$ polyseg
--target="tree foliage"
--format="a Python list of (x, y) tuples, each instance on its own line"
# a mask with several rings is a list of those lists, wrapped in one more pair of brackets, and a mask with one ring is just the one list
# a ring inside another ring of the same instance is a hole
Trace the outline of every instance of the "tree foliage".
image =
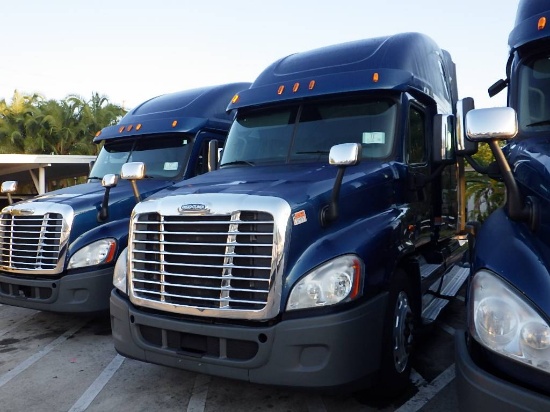
[[(476, 172), (466, 172), (466, 198), (468, 202), (469, 209), (467, 219), (470, 220), (475, 220), (483, 222), (495, 209), (502, 205), (505, 199), (505, 188), (503, 183)], [(487, 166), (495, 160), (491, 150), (486, 142), (478, 145), (478, 152), (472, 156), (476, 162), (483, 166)]]
[(69, 154), (96, 155), (99, 148), (92, 142), (96, 132), (107, 126), (116, 124), (126, 112), (122, 107), (109, 102), (107, 97), (93, 92), (91, 99), (87, 100), (77, 95), (70, 95), (61, 101), (47, 100), (39, 94), (25, 95), (15, 91), (10, 104), (4, 99), (0, 101), (0, 153), (27, 154), (52, 154), (65, 155)]

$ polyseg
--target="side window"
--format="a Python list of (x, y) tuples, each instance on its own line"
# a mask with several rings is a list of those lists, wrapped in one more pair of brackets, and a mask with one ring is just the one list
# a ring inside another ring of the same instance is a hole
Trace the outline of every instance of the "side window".
[(407, 163), (412, 164), (416, 164), (420, 163), (423, 164), (427, 162), (426, 143), (426, 136), (425, 117), (424, 113), (415, 107), (411, 107), (409, 113), (409, 131), (407, 139), (407, 147), (406, 149)]

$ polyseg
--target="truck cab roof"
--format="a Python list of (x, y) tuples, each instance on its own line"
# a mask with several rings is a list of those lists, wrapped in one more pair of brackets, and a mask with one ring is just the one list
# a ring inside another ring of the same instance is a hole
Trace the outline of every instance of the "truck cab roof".
[(250, 83), (240, 82), (199, 88), (157, 96), (142, 103), (128, 112), (117, 125), (106, 127), (99, 132), (94, 139), (95, 143), (112, 139), (156, 133), (194, 132), (202, 128), (208, 128), (227, 131), (234, 117), (225, 111), (226, 106), (233, 95), (249, 87)]
[[(395, 35), (361, 40), (329, 46), (309, 51), (289, 55), (276, 61), (261, 73), (250, 88), (240, 93), (238, 99), (233, 99), (227, 110), (333, 94), (385, 89), (389, 90), (408, 91), (415, 90), (429, 96), (438, 102), (455, 102), (457, 97), (455, 67), (448, 52), (439, 48), (431, 38), (421, 33), (403, 33)], [(452, 78), (451, 82), (446, 81), (448, 77)]]
[(514, 27), (509, 36), (508, 42), (510, 49), (517, 49), (530, 42), (549, 37), (549, 29), (546, 25), (546, 19), (544, 25), (538, 23), (540, 18), (550, 18), (550, 3), (546, 0), (529, 0), (527, 1), (520, 1), (517, 12)]

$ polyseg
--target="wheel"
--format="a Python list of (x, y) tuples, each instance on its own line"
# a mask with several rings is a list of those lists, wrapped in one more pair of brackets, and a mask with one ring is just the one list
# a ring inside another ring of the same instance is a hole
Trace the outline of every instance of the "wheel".
[(394, 396), (403, 391), (409, 382), (411, 367), (411, 356), (414, 345), (414, 336), (416, 320), (411, 284), (404, 270), (398, 269), (394, 274), (390, 288), (382, 341), (381, 366), (380, 379), (375, 387), (380, 396)]

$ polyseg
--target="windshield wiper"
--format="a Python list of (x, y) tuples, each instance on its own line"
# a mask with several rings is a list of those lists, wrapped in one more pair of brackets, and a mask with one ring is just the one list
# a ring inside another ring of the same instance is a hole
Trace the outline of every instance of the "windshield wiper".
[(550, 125), (550, 119), (546, 120), (545, 120), (529, 124), (525, 127), (534, 127), (539, 126)]
[(89, 176), (88, 179), (91, 180), (102, 180), (102, 178), (100, 177), (93, 176)]
[(296, 152), (296, 154), (329, 154), (329, 151), (324, 151), (318, 150), (316, 151), (304, 151)]
[(238, 161), (233, 161), (225, 163), (220, 165), (220, 167), (228, 166), (229, 165), (243, 165), (254, 166), (256, 165), (252, 162), (243, 160), (236, 160)]

